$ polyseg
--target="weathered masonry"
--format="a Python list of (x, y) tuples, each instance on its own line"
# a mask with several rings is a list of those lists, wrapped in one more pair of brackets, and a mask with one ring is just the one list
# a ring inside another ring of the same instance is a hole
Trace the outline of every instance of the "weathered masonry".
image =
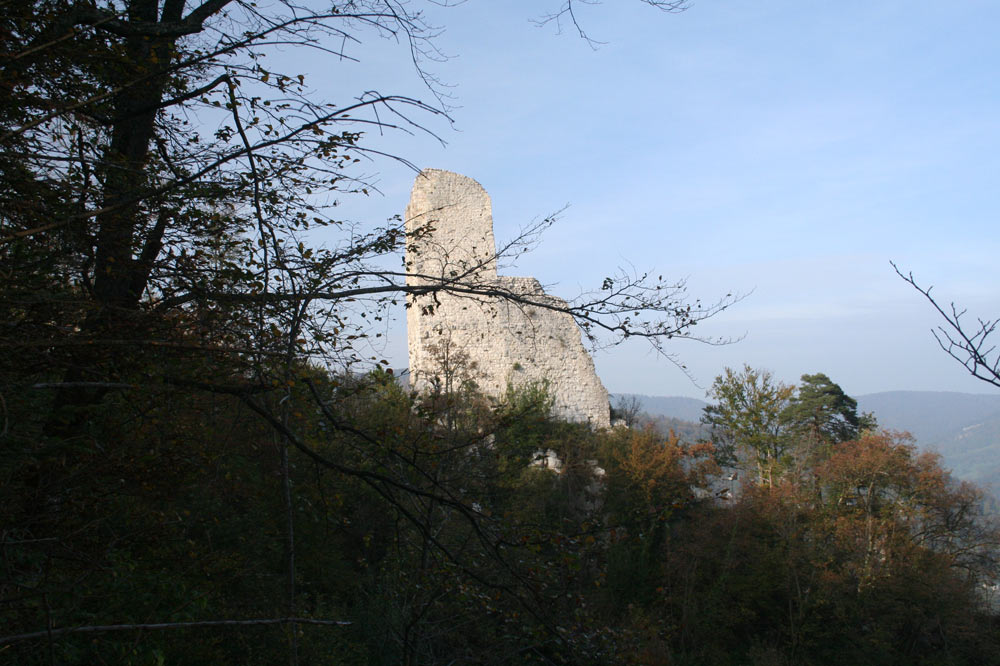
[[(608, 393), (596, 375), (594, 363), (582, 344), (581, 331), (571, 315), (563, 311), (525, 305), (509, 298), (441, 292), (411, 297), (407, 317), (411, 382), (418, 390), (460, 379), (472, 379), (485, 394), (501, 396), (509, 385), (520, 386), (532, 381), (547, 381), (558, 416), (600, 427), (609, 426)], [(526, 296), (535, 302), (565, 309), (565, 301), (545, 294), (536, 278), (498, 276), (490, 198), (481, 185), (468, 177), (442, 170), (426, 169), (417, 177), (405, 215), (407, 234), (407, 283), (411, 285), (436, 284), (447, 281), (502, 293)]]

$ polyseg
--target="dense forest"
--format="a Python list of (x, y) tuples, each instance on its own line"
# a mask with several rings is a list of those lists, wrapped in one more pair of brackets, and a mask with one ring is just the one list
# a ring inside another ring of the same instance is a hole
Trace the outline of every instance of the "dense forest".
[[(875, 431), (848, 433), (851, 439), (788, 437), (780, 459), (735, 454), (722, 470), (720, 449), (625, 426), (602, 432), (552, 419), (544, 387), (525, 387), (492, 404), (467, 384), (450, 393), (414, 396), (385, 371), (348, 379), (301, 366), (280, 393), (258, 398), (290, 403), (287, 421), (270, 422), (238, 396), (178, 390), (108, 395), (75, 439), (58, 441), (39, 434), (41, 406), (32, 393), (8, 394), (3, 487), (3, 655), (12, 663), (272, 663), (285, 660), (329, 664), (451, 663), (824, 664), (995, 663), (999, 656), (993, 595), (997, 536), (982, 515), (976, 489), (953, 481), (931, 454), (917, 454), (902, 435)], [(539, 451), (555, 452), (560, 469), (533, 464)], [(829, 410), (823, 422), (798, 421), (840, 427), (841, 419)]]
[[(388, 0), (339, 0), (322, 7), (215, 0), (0, 0), (0, 662), (16, 664), (606, 664), (995, 663), (1000, 653), (995, 623), (996, 534), (973, 487), (954, 482), (933, 456), (918, 454), (903, 435), (880, 431), (826, 375), (806, 375), (800, 387), (781, 386), (760, 370), (729, 371), (715, 383), (706, 442), (634, 426), (598, 432), (554, 418), (545, 384), (511, 387), (501, 400), (481, 396), (459, 356), (436, 392), (411, 394), (385, 366), (376, 344), (387, 309), (411, 296), (449, 292), (534, 304), (529, 296), (483, 288), (473, 274), (432, 276), (411, 287), (398, 260), (409, 239), (398, 219), (377, 225), (338, 219), (336, 198), (369, 193), (355, 165), (381, 153), (366, 146), (364, 132), (420, 131), (420, 120), (448, 113), (446, 104), (368, 92), (321, 100), (295, 71), (280, 71), (264, 57), (289, 47), (338, 62), (355, 41), (384, 38), (409, 45), (410, 68), (439, 94), (432, 72), (434, 32), (414, 5)], [(660, 350), (739, 298), (690, 302), (682, 283), (621, 271), (565, 307), (596, 346), (641, 337)], [(574, 3), (555, 1), (549, 20), (575, 26)], [(537, 228), (501, 249), (497, 261), (517, 255), (534, 241)], [(643, 0), (670, 12), (684, 3)]]

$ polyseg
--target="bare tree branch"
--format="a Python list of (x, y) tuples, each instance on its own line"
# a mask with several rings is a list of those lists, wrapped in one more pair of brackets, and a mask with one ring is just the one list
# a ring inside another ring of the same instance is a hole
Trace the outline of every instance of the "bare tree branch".
[[(546, 14), (533, 21), (540, 27), (550, 24), (555, 24), (558, 33), (562, 32), (565, 24), (570, 26), (577, 35), (595, 49), (604, 43), (592, 38), (585, 30), (576, 13), (577, 4), (588, 5), (594, 5), (601, 4), (600, 0), (562, 0), (560, 7), (552, 13)], [(689, 0), (641, 0), (646, 4), (668, 13), (679, 13), (685, 11), (690, 5)]]
[(933, 287), (922, 288), (916, 281), (912, 272), (904, 274), (895, 263), (890, 262), (897, 275), (924, 296), (945, 322), (931, 331), (942, 350), (962, 365), (974, 377), (1000, 389), (1000, 358), (996, 345), (990, 337), (1000, 324), (1000, 318), (994, 319), (977, 318), (972, 327), (961, 320), (967, 313), (967, 309), (961, 309), (952, 302), (947, 309), (943, 308), (931, 294)]
[(292, 624), (301, 624), (323, 626), (350, 626), (353, 622), (337, 620), (327, 620), (299, 617), (234, 620), (215, 620), (180, 622), (148, 623), (103, 625), (56, 628), (33, 632), (0, 637), (0, 645), (9, 645), (16, 642), (69, 634), (114, 632), (119, 631), (161, 630), (220, 627), (260, 626)]

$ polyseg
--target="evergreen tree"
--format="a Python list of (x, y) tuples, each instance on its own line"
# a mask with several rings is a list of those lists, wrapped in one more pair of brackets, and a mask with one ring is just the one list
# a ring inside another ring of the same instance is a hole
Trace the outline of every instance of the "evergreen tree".
[(862, 430), (874, 428), (874, 418), (870, 415), (858, 415), (856, 400), (845, 394), (841, 387), (823, 373), (802, 375), (798, 391), (781, 414), (781, 419), (790, 433), (817, 442), (838, 443), (856, 439)]

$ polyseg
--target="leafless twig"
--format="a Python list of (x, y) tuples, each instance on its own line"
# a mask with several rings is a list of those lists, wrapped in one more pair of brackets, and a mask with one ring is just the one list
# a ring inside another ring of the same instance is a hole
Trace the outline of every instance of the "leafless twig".
[(917, 284), (912, 272), (904, 274), (894, 263), (890, 262), (897, 275), (923, 295), (939, 314), (945, 323), (932, 330), (934, 336), (942, 350), (962, 365), (973, 376), (1000, 389), (1000, 355), (993, 341), (989, 339), (1000, 324), (1000, 318), (992, 319), (977, 318), (974, 326), (970, 328), (961, 318), (967, 314), (967, 309), (961, 309), (952, 302), (947, 309), (943, 308), (931, 294), (933, 286), (923, 288)]
[(324, 620), (309, 618), (285, 617), (279, 618), (236, 620), (220, 620), (154, 623), (99, 625), (57, 628), (0, 637), (0, 646), (22, 641), (68, 634), (87, 633), (100, 633), (122, 631), (177, 629), (219, 627), (257, 626), (282, 624), (304, 624), (326, 626), (350, 626), (352, 622), (339, 620)]

